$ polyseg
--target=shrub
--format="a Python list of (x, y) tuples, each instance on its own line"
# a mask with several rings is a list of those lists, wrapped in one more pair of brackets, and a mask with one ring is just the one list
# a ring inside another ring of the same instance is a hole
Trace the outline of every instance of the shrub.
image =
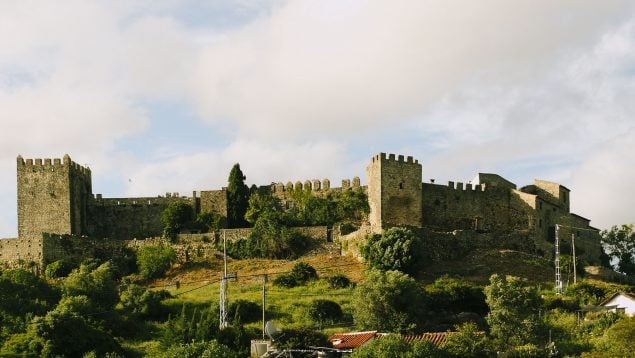
[(166, 272), (176, 260), (176, 255), (173, 249), (168, 246), (159, 245), (157, 246), (148, 246), (140, 247), (137, 252), (137, 263), (140, 275), (144, 278), (147, 279), (157, 278), (163, 276)]
[(284, 274), (279, 275), (273, 282), (274, 285), (282, 287), (290, 288), (298, 286), (305, 285), (309, 281), (319, 279), (316, 270), (312, 266), (304, 262), (300, 262), (295, 264), (290, 273)]
[(63, 283), (62, 287), (64, 296), (86, 296), (95, 310), (110, 310), (115, 306), (118, 301), (118, 296), (117, 287), (113, 277), (113, 273), (108, 262), (93, 269), (94, 265), (81, 265), (70, 274)]
[(59, 278), (68, 276), (71, 272), (73, 268), (72, 264), (64, 260), (58, 260), (51, 263), (46, 266), (45, 273), (46, 277), (51, 278)]
[(124, 309), (133, 314), (137, 314), (145, 317), (156, 318), (161, 318), (165, 312), (165, 310), (161, 302), (166, 299), (171, 297), (170, 293), (164, 290), (154, 291), (148, 290), (140, 286), (129, 283), (121, 293), (120, 297), (120, 301)]
[(293, 266), (291, 273), (295, 278), (298, 283), (304, 284), (311, 280), (317, 280), (318, 276), (316, 270), (310, 265), (306, 263), (302, 262), (298, 262)]
[(285, 274), (281, 274), (274, 279), (273, 281), (273, 285), (276, 286), (287, 288), (292, 288), (298, 286), (298, 284), (295, 278), (292, 273), (289, 273)]
[(410, 229), (395, 227), (385, 231), (380, 235), (371, 235), (368, 239), (367, 244), (362, 247), (362, 255), (371, 267), (383, 270), (396, 270), (411, 274), (416, 272), (422, 263), (421, 250), (421, 239), (414, 234)]
[(307, 310), (307, 314), (310, 319), (321, 324), (328, 322), (336, 322), (341, 320), (343, 316), (342, 310), (339, 304), (333, 301), (329, 300), (322, 299), (318, 299), (311, 302)]
[(350, 279), (346, 276), (342, 274), (337, 274), (327, 278), (327, 282), (328, 282), (330, 288), (334, 289), (338, 289), (347, 288), (351, 285), (351, 283)]
[(249, 323), (256, 322), (262, 319), (262, 307), (255, 302), (249, 301), (243, 299), (239, 299), (231, 303), (228, 308), (228, 315), (230, 319), (232, 319), (234, 324), (237, 324), (237, 318), (239, 318), (240, 323)]

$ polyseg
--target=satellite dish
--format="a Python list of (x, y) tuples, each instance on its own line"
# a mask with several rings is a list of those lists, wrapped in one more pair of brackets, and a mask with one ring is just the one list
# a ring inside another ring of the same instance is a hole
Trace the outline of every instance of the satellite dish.
[(273, 341), (280, 337), (282, 332), (281, 331), (273, 321), (267, 321), (265, 325), (265, 332), (269, 338)]

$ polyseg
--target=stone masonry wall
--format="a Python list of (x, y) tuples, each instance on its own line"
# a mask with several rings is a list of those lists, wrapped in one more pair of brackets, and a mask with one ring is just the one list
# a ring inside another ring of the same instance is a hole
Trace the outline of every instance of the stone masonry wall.
[(121, 240), (137, 238), (139, 239), (162, 235), (163, 225), (161, 218), (163, 212), (171, 202), (181, 201), (191, 205), (194, 212), (194, 199), (174, 196), (168, 197), (142, 198), (114, 198), (103, 199), (99, 196), (92, 201), (88, 208), (90, 220), (88, 226), (88, 235), (97, 238), (108, 238)]
[(391, 154), (380, 153), (372, 158), (367, 170), (369, 204), (371, 208), (370, 223), (374, 230), (382, 229), (394, 226), (403, 226), (422, 227), (422, 203), (421, 199), (422, 183), (422, 166), (410, 156), (404, 159), (403, 155), (396, 156)]

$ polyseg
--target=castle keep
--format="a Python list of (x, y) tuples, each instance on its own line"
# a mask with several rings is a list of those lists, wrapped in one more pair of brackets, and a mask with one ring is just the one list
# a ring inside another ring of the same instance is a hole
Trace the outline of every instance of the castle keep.
[[(362, 186), (359, 177), (343, 180), (341, 187), (332, 188), (329, 180), (307, 180), (303, 182), (273, 183), (262, 187), (279, 198), (285, 206), (293, 205), (290, 191), (295, 190), (309, 190), (321, 195), (338, 190), (362, 190), (367, 193), (370, 209), (368, 224), (370, 231), (377, 232), (390, 227), (403, 226), (428, 229), (435, 232), (470, 231), (482, 233), (522, 233), (523, 237), (529, 237), (541, 246), (553, 240), (554, 225), (558, 224), (567, 228), (591, 249), (600, 251), (598, 230), (590, 226), (589, 220), (570, 212), (570, 190), (560, 184), (539, 180), (520, 188), (498, 175), (479, 173), (471, 182), (426, 183), (422, 182), (422, 165), (411, 156), (380, 153), (372, 157), (366, 171), (367, 186)], [(227, 194), (225, 188), (195, 192), (189, 197), (176, 193), (153, 197), (125, 198), (105, 198), (98, 194), (93, 194), (90, 169), (77, 164), (66, 154), (63, 159), (25, 159), (17, 157), (18, 238), (0, 240), (0, 262), (29, 261), (42, 265), (59, 258), (60, 236), (70, 236), (90, 242), (139, 239), (160, 236), (162, 232), (161, 214), (170, 203), (177, 201), (188, 203), (194, 213), (211, 212), (227, 217)]]

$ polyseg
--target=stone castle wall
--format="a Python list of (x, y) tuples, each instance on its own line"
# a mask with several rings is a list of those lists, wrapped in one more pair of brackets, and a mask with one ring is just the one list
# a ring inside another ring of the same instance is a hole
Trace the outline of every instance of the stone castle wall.
[[(374, 156), (366, 169), (367, 186), (362, 186), (359, 177), (343, 180), (341, 187), (332, 187), (328, 179), (316, 179), (266, 185), (253, 190), (266, 191), (279, 198), (287, 208), (293, 206), (294, 194), (299, 190), (309, 191), (321, 197), (332, 192), (352, 189), (367, 192), (370, 209), (368, 229), (372, 232), (395, 226), (407, 226), (443, 232), (458, 230), (468, 230), (501, 236), (507, 233), (525, 232), (534, 239), (537, 250), (548, 252), (553, 239), (553, 229), (556, 224), (580, 228), (576, 234), (579, 239), (581, 250), (589, 252), (595, 257), (600, 248), (598, 231), (589, 226), (589, 220), (569, 212), (569, 189), (556, 183), (539, 180), (518, 190), (516, 185), (497, 175), (480, 173), (472, 183), (449, 182), (447, 186), (422, 182), (422, 166), (414, 158), (382, 153)], [(91, 170), (74, 163), (67, 154), (63, 159), (27, 160), (17, 157), (18, 197), (18, 226), (19, 240), (0, 240), (0, 259), (45, 262), (72, 252), (91, 254), (107, 253), (117, 248), (108, 248), (108, 239), (126, 240), (161, 236), (163, 228), (160, 216), (170, 203), (180, 201), (190, 205), (194, 214), (207, 211), (227, 217), (227, 189), (201, 191), (200, 196), (184, 197), (176, 193), (152, 198), (103, 198), (99, 194), (92, 196)], [(318, 240), (330, 241), (332, 235), (328, 228), (304, 228), (307, 235)], [(224, 230), (230, 241), (245, 237), (249, 234), (249, 229)], [(69, 242), (68, 235), (75, 237), (86, 236), (95, 239), (72, 242), (78, 245), (75, 249), (64, 246)], [(45, 232), (54, 235), (43, 238)]]
[(396, 156), (390, 153), (387, 158), (385, 152), (371, 158), (371, 162), (367, 168), (369, 206), (371, 207), (370, 224), (377, 230), (394, 226), (404, 226), (421, 227), (423, 214), (421, 197), (422, 187), (422, 166), (410, 156), (404, 159), (403, 155)]
[(88, 208), (89, 223), (87, 232), (89, 236), (97, 238), (108, 238), (122, 240), (135, 238), (139, 239), (161, 235), (163, 231), (162, 214), (171, 202), (183, 202), (191, 206), (194, 212), (195, 199), (175, 196), (147, 198), (112, 198), (104, 199), (98, 195), (90, 204)]

